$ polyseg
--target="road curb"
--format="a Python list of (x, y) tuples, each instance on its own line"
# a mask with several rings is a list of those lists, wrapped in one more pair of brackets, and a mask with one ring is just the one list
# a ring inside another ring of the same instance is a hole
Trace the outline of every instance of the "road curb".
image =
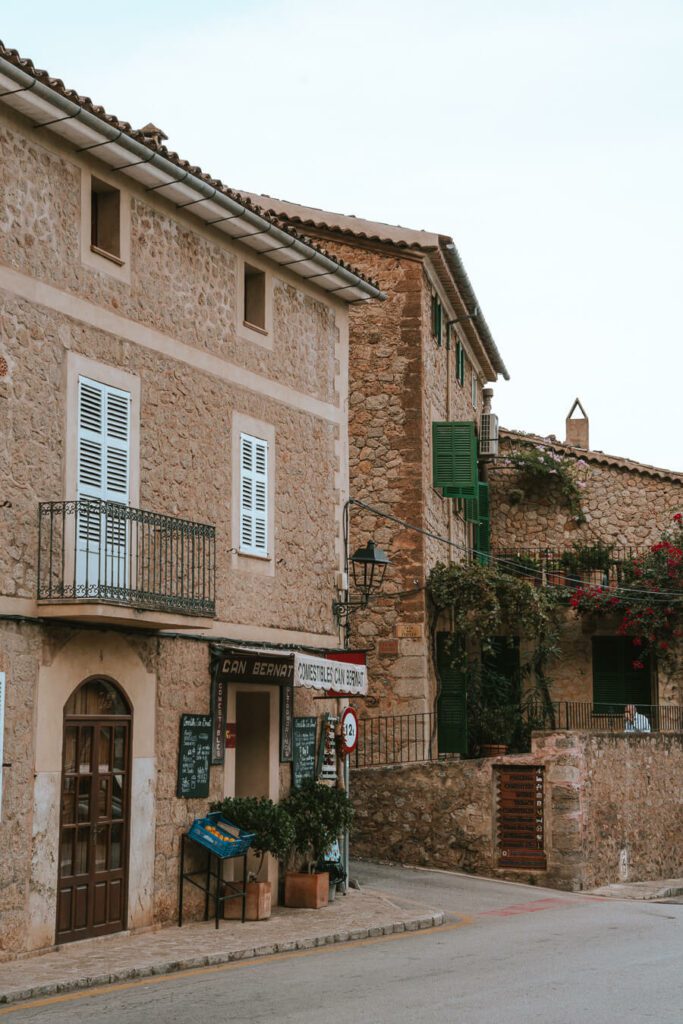
[(55, 981), (0, 993), (0, 1006), (123, 982), (257, 958), (333, 945), (405, 932), (424, 930), (438, 927), (444, 924), (445, 915), (442, 911), (396, 921), (386, 925), (356, 928), (293, 940), (286, 940), (229, 951), (164, 961), (137, 968), (129, 967), (107, 973), (59, 982)]

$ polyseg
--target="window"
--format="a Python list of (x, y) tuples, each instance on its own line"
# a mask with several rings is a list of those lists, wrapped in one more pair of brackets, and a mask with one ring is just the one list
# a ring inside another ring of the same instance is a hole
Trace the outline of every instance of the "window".
[(265, 273), (245, 263), (244, 272), (244, 322), (249, 326), (262, 331), (266, 331), (266, 286)]
[(131, 399), (131, 394), (83, 376), (78, 377), (78, 449), (77, 494), (79, 498), (95, 498), (127, 504), (129, 502)]
[(463, 421), (461, 422), (432, 422), (432, 435), (433, 487), (441, 489), (444, 497), (478, 499), (478, 482), (477, 441), (474, 421)]
[(472, 374), (472, 405), (475, 410), (477, 408), (478, 386), (478, 379), (477, 375), (473, 369)]
[(107, 183), (93, 176), (91, 180), (91, 249), (100, 255), (113, 259), (122, 265), (121, 252), (121, 240), (120, 191)]
[(268, 558), (268, 443), (264, 440), (241, 432), (240, 437), (240, 499), (239, 552)]
[(431, 323), (432, 334), (436, 341), (438, 346), (441, 346), (442, 340), (442, 309), (440, 301), (437, 295), (432, 293), (431, 314), (432, 325)]
[(456, 379), (460, 385), (464, 385), (465, 373), (465, 351), (462, 343), (459, 339), (456, 344), (455, 355), (455, 367)]
[(651, 704), (652, 691), (651, 672), (649, 661), (642, 669), (632, 667), (634, 660), (640, 660), (636, 654), (630, 637), (617, 637), (594, 636), (592, 642), (593, 680), (593, 691), (594, 713), (599, 714), (622, 714), (626, 703), (634, 703), (640, 711)]

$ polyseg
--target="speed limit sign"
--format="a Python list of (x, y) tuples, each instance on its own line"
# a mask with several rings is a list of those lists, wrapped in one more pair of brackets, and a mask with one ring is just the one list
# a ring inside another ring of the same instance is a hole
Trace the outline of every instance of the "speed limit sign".
[(355, 711), (352, 707), (348, 707), (342, 712), (341, 723), (341, 733), (342, 747), (344, 754), (349, 754), (355, 750), (358, 740), (358, 719)]

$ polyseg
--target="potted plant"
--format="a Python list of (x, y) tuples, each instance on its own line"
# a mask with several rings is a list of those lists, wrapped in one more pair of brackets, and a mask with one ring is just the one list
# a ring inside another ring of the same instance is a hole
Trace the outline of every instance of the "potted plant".
[(520, 731), (523, 724), (523, 714), (520, 703), (517, 684), (514, 680), (492, 670), (482, 669), (471, 673), (468, 688), (468, 731), (472, 744), (478, 751), (481, 756), (496, 756), (507, 753)]
[[(259, 881), (266, 854), (271, 854), (280, 861), (286, 861), (294, 843), (295, 835), (294, 824), (289, 814), (282, 804), (276, 804), (268, 798), (235, 797), (211, 804), (211, 809), (220, 812), (238, 827), (256, 834), (251, 849), (261, 857), (256, 871), (250, 872), (247, 887), (246, 920), (262, 920), (270, 917), (272, 901), (272, 885), (270, 881)], [(229, 918), (242, 916), (239, 902), (230, 900), (225, 903), (225, 916)]]
[(597, 573), (599, 577), (598, 583), (602, 582), (603, 576), (608, 575), (612, 564), (612, 556), (613, 546), (599, 541), (589, 544), (577, 542), (570, 548), (562, 553), (560, 560), (572, 583), (589, 582), (597, 582), (592, 578)]
[(316, 871), (316, 866), (339, 836), (350, 827), (353, 816), (353, 808), (345, 791), (308, 779), (282, 802), (294, 825), (294, 849), (300, 858), (299, 871), (286, 872), (284, 900), (286, 906), (311, 908), (315, 909), (327, 905), (329, 893), (329, 873)]

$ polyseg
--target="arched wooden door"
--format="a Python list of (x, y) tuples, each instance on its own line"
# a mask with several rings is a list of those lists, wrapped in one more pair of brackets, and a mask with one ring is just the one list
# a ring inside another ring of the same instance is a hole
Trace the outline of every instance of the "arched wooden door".
[(126, 928), (128, 843), (130, 828), (130, 771), (132, 714), (128, 703), (119, 688), (111, 680), (96, 678), (85, 682), (74, 692), (65, 706), (61, 791), (59, 862), (56, 939), (60, 943), (111, 933)]

